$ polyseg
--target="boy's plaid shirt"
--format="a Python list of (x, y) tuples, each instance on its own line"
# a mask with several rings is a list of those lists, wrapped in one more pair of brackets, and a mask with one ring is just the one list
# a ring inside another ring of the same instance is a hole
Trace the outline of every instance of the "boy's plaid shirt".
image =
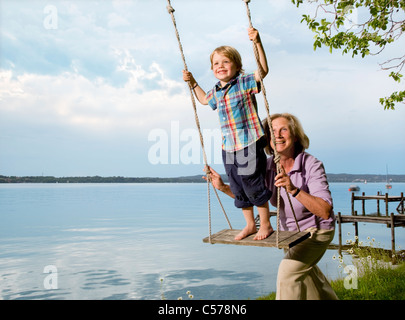
[(260, 86), (255, 79), (254, 73), (240, 74), (233, 79), (222, 89), (219, 81), (214, 88), (207, 93), (207, 100), (210, 107), (214, 110), (218, 109), (218, 113), (222, 132), (222, 147), (225, 152), (232, 152), (241, 150), (255, 142), (265, 134), (259, 117), (257, 113), (257, 104), (255, 94), (260, 93)]

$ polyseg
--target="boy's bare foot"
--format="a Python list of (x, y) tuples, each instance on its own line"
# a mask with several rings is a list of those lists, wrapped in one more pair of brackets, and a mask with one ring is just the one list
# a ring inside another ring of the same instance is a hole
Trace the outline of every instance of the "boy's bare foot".
[(234, 239), (237, 240), (241, 240), (247, 237), (252, 234), (256, 233), (257, 231), (256, 226), (251, 227), (247, 226), (237, 235), (236, 235)]
[(274, 230), (273, 229), (271, 226), (261, 226), (259, 229), (259, 230), (254, 238), (254, 240), (261, 240), (265, 239), (270, 236), (271, 232), (272, 234)]

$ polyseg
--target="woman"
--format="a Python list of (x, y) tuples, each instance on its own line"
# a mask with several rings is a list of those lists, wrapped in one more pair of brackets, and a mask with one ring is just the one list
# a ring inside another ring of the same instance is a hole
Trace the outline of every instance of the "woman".
[[(278, 175), (272, 155), (268, 160), (266, 178), (267, 185), (272, 193), (270, 201), (273, 206), (277, 206), (277, 187), (280, 187), (280, 230), (297, 230), (296, 223), (286, 194), (289, 193), (299, 227), (301, 231), (307, 230), (312, 234), (310, 238), (288, 250), (279, 267), (277, 281), (277, 291), (276, 298), (281, 300), (288, 299), (338, 299), (326, 278), (316, 265), (320, 261), (333, 237), (335, 230), (335, 220), (332, 200), (324, 168), (322, 162), (304, 151), (309, 147), (309, 141), (298, 119), (289, 113), (271, 115), (272, 125), (276, 141), (270, 141), (267, 152), (273, 154), (275, 148), (279, 155), (282, 172)], [(232, 197), (234, 196), (228, 185), (224, 184), (219, 174), (211, 169), (211, 177), (214, 187)], [(265, 132), (269, 133), (269, 128), (266, 121), (264, 121)]]

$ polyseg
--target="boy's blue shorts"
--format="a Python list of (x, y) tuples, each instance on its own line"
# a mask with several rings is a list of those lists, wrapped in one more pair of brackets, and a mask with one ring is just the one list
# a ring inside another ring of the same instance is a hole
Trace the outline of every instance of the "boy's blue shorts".
[(254, 206), (262, 206), (269, 200), (272, 194), (270, 190), (266, 187), (265, 178), (267, 163), (267, 158), (264, 149), (267, 143), (267, 139), (263, 137), (251, 145), (239, 151), (233, 152), (226, 152), (222, 149), (222, 155), (226, 173), (229, 180), (231, 190), (235, 196), (235, 206), (238, 208), (246, 208)]

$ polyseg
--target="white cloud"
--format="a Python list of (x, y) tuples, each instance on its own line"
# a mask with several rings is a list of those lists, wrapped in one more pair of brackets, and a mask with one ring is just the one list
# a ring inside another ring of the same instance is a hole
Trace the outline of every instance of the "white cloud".
[[(0, 100), (3, 106), (0, 111), (3, 116), (14, 116), (15, 122), (23, 119), (27, 122), (46, 124), (56, 124), (69, 127), (79, 127), (85, 131), (106, 132), (121, 130), (130, 130), (139, 131), (158, 126), (167, 126), (168, 119), (175, 118), (182, 119), (187, 102), (184, 92), (184, 84), (166, 78), (158, 64), (152, 64), (146, 71), (139, 65), (129, 66), (126, 60), (124, 67), (130, 74), (129, 79), (125, 86), (118, 88), (107, 83), (101, 78), (92, 81), (79, 74), (67, 72), (59, 76), (28, 74), (21, 75), (14, 78), (11, 71), (1, 71), (0, 76)], [(143, 83), (150, 80), (149, 88)]]
[[(47, 148), (59, 132), (69, 132), (71, 145), (80, 144), (82, 135), (88, 135), (101, 145), (99, 155), (103, 155), (102, 150), (120, 150), (118, 137), (127, 139), (140, 148), (139, 153), (147, 155), (147, 136), (149, 131), (157, 128), (169, 131), (172, 121), (179, 121), (181, 130), (195, 128), (194, 117), (188, 90), (181, 78), (182, 63), (171, 20), (166, 10), (166, 1), (96, 1), (51, 1), (58, 10), (58, 30), (47, 30), (43, 27), (44, 7), (50, 3), (45, 0), (16, 1), (12, 0), (1, 0), (0, 15), (0, 114), (2, 146), (2, 163), (9, 163), (8, 168), (29, 168), (30, 162), (12, 162), (30, 155), (37, 160), (38, 166), (52, 153)], [(379, 69), (378, 62), (384, 62), (384, 56), (352, 59), (337, 52), (331, 55), (324, 50), (312, 51), (313, 34), (300, 21), (304, 8), (297, 9), (289, 0), (251, 2), (253, 23), (260, 31), (270, 64), (270, 75), (265, 79), (272, 112), (292, 112), (299, 116), (310, 136), (314, 150), (326, 155), (330, 149), (345, 155), (347, 146), (357, 145), (359, 139), (368, 151), (377, 143), (383, 152), (392, 152), (393, 159), (399, 159), (405, 155), (395, 139), (383, 138), (387, 131), (394, 137), (405, 135), (402, 123), (405, 108), (399, 106), (395, 112), (383, 111), (377, 99), (390, 93), (396, 86)], [(233, 45), (240, 51), (246, 71), (253, 71), (256, 67), (251, 44), (247, 36), (247, 19), (243, 1), (174, 1), (176, 18), (189, 68), (207, 91), (216, 81), (210, 70), (209, 55), (216, 46), (226, 44)], [(202, 129), (219, 127), (216, 113), (197, 104)], [(34, 140), (39, 143), (41, 152), (28, 152)], [(330, 154), (327, 161), (338, 168), (340, 164)], [(393, 171), (403, 170), (401, 165), (391, 166)], [(262, 102), (259, 107), (262, 118), (265, 112)], [(167, 168), (152, 167), (165, 173)], [(400, 46), (391, 52), (403, 52)], [(363, 150), (350, 150), (363, 155)], [(92, 168), (93, 162), (88, 162), (87, 167)], [(72, 146), (71, 153), (79, 152)], [(80, 151), (85, 150), (87, 145), (82, 145)], [(61, 159), (59, 167), (66, 165)], [(5, 155), (14, 154), (14, 159)], [(357, 155), (349, 154), (345, 158)]]

